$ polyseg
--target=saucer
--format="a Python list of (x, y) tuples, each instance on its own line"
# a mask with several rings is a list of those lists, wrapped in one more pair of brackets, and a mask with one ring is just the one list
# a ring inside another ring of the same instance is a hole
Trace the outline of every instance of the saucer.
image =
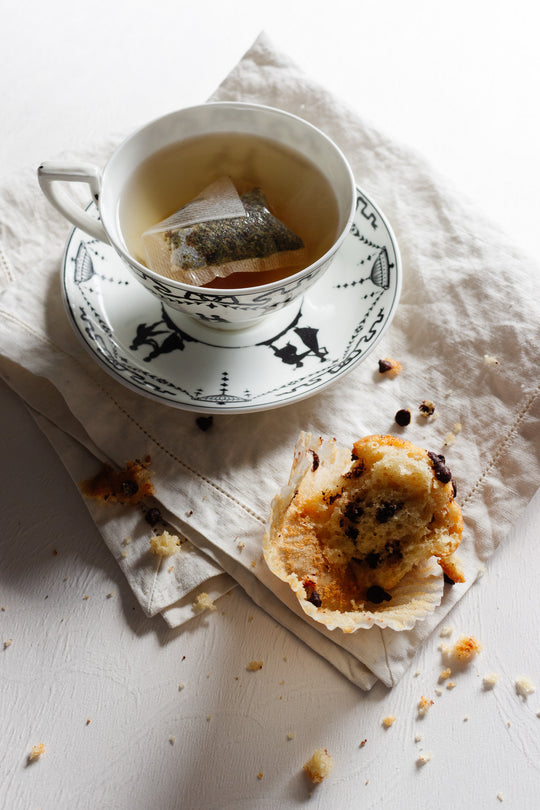
[(62, 270), (63, 299), (71, 324), (87, 349), (105, 370), (129, 388), (164, 404), (201, 413), (239, 413), (276, 408), (312, 396), (352, 370), (372, 352), (395, 315), (401, 288), (401, 262), (395, 237), (383, 214), (362, 190), (357, 189), (357, 208), (351, 231), (329, 269), (304, 297), (250, 327), (231, 332), (212, 329), (175, 310), (166, 307), (135, 279), (113, 248), (74, 228), (66, 245)]

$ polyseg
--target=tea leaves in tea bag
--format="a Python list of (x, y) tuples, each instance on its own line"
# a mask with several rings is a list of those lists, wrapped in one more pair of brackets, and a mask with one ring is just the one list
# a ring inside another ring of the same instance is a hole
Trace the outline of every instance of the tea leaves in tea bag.
[(206, 188), (193, 200), (174, 214), (146, 231), (142, 236), (148, 266), (159, 274), (185, 283), (202, 286), (218, 278), (225, 278), (233, 273), (274, 270), (290, 266), (300, 268), (304, 255), (303, 240), (270, 212), (264, 193), (260, 188), (254, 188), (240, 196), (230, 178), (223, 177)]

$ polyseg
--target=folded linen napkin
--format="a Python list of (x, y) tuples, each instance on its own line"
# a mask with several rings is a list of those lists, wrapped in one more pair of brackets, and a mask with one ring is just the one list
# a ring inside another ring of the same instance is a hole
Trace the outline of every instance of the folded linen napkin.
[[(375, 358), (359, 365), (350, 375), (308, 400), (267, 412), (216, 416), (211, 432), (196, 431), (193, 413), (180, 412), (140, 396), (111, 379), (80, 347), (64, 314), (58, 281), (60, 256), (69, 228), (47, 204), (29, 173), (0, 191), (0, 239), (5, 249), (8, 286), (0, 302), (0, 367), (5, 380), (50, 422), (47, 431), (75, 477), (97, 457), (119, 463), (150, 453), (157, 498), (170, 525), (188, 539), (210, 566), (208, 579), (225, 570), (258, 603), (361, 687), (369, 688), (377, 678), (392, 686), (402, 675), (419, 646), (466, 591), (540, 483), (540, 387), (536, 372), (540, 350), (540, 312), (537, 269), (416, 155), (375, 130), (298, 69), (287, 56), (277, 52), (263, 34), (215, 93), (214, 100), (236, 99), (275, 105), (300, 115), (326, 131), (348, 155), (358, 182), (388, 215), (400, 246), (404, 269), (403, 293), (395, 320), (380, 344), (378, 356), (392, 356), (403, 362), (403, 374), (392, 380), (378, 378)], [(365, 433), (394, 432), (393, 416), (399, 407), (415, 406), (427, 398), (436, 404), (438, 419), (413, 419), (404, 436), (419, 445), (446, 455), (457, 482), (466, 525), (461, 551), (468, 582), (446, 588), (440, 608), (410, 631), (370, 629), (347, 636), (322, 629), (304, 616), (291, 592), (269, 572), (261, 558), (261, 539), (271, 499), (287, 479), (295, 440), (301, 430), (335, 436), (345, 444)], [(111, 150), (111, 142), (78, 157), (103, 164)], [(126, 533), (123, 521), (105, 537), (117, 551)], [(171, 605), (190, 596), (181, 586), (166, 591)], [(151, 583), (143, 587), (145, 610)], [(134, 589), (133, 573), (123, 568)]]

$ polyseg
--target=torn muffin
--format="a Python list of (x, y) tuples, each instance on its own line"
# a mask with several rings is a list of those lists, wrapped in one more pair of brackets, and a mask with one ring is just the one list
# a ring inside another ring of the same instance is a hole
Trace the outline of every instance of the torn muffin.
[[(264, 556), (271, 570), (292, 587), (305, 611), (316, 620), (349, 631), (369, 624), (358, 622), (358, 613), (382, 613), (405, 607), (407, 627), (427, 609), (432, 610), (440, 600), (442, 592), (442, 571), (461, 540), (463, 526), (461, 510), (456, 502), (452, 476), (443, 457), (420, 448), (407, 441), (390, 436), (372, 435), (356, 441), (351, 449), (340, 447), (334, 439), (317, 439), (302, 433), (295, 449), (295, 458), (288, 487), (273, 501), (271, 520), (264, 541)], [(452, 575), (456, 577), (456, 567), (452, 563)]]

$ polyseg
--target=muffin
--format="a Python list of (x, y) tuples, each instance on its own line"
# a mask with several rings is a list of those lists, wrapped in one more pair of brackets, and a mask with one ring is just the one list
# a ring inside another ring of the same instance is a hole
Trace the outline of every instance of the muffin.
[(442, 593), (442, 576), (445, 569), (454, 582), (463, 580), (463, 575), (454, 553), (461, 541), (463, 526), (461, 510), (455, 499), (455, 487), (444, 457), (420, 448), (407, 441), (390, 436), (372, 435), (356, 441), (352, 448), (340, 447), (334, 439), (317, 439), (303, 433), (297, 444), (289, 484), (273, 501), (271, 518), (264, 542), (264, 556), (271, 570), (293, 588), (305, 612), (328, 626), (352, 629), (370, 624), (358, 623), (358, 614), (406, 609), (406, 626), (439, 603)]

